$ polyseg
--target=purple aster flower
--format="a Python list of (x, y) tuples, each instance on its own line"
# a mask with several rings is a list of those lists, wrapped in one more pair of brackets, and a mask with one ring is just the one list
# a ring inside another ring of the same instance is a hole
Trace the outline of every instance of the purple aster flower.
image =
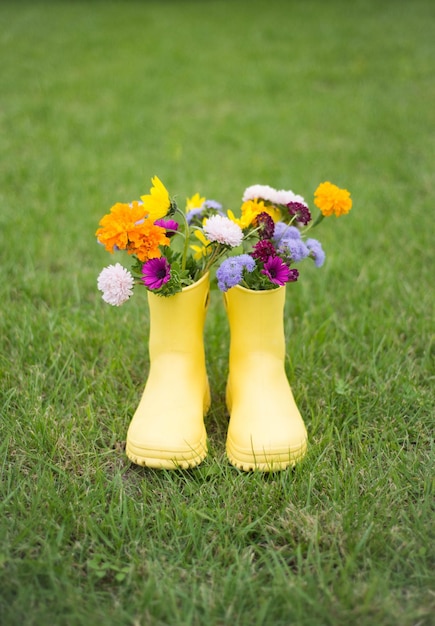
[(249, 254), (243, 254), (241, 255), (231, 257), (223, 261), (216, 272), (216, 276), (218, 280), (218, 286), (221, 291), (225, 292), (232, 287), (240, 283), (242, 279), (244, 268), (249, 272), (253, 271), (255, 267), (255, 261)]
[(276, 256), (276, 250), (273, 244), (270, 240), (260, 240), (254, 245), (252, 253), (252, 257), (264, 263), (268, 258), (272, 256)]
[(299, 229), (294, 226), (290, 226), (283, 222), (278, 222), (275, 224), (275, 228), (273, 237), (273, 241), (278, 245), (289, 239), (300, 239), (301, 235)]
[(206, 200), (200, 207), (196, 207), (189, 210), (186, 214), (186, 218), (189, 225), (191, 225), (193, 221), (194, 223), (200, 225), (204, 218), (209, 217), (214, 215), (218, 215), (224, 217), (226, 216), (222, 210), (222, 205), (218, 202), (214, 200)]
[(284, 262), (280, 257), (276, 256), (275, 257), (271, 257), (264, 263), (263, 270), (260, 271), (268, 277), (271, 282), (277, 285), (282, 286), (290, 281), (292, 273), (288, 266)]
[(260, 212), (256, 217), (254, 221), (256, 227), (260, 227), (258, 232), (260, 240), (271, 239), (274, 233), (275, 224), (272, 218), (269, 214), (265, 212)]
[(280, 243), (279, 250), (281, 252), (290, 254), (292, 261), (296, 262), (300, 261), (309, 256), (310, 251), (306, 244), (301, 239), (291, 238), (283, 238)]
[(307, 206), (299, 202), (289, 202), (287, 205), (290, 215), (296, 217), (296, 221), (306, 226), (311, 220), (311, 214)]
[(237, 257), (234, 258), (238, 258), (238, 261), (242, 266), (245, 269), (249, 272), (253, 271), (255, 267), (255, 262), (250, 254), (242, 254)]
[(203, 204), (203, 208), (206, 209), (211, 209), (217, 211), (219, 214), (224, 215), (222, 211), (222, 204), (214, 200), (210, 199), (211, 200), (206, 200)]
[(162, 285), (168, 282), (171, 276), (170, 265), (165, 257), (158, 258), (154, 258), (147, 261), (142, 267), (142, 280), (146, 286), (150, 289), (156, 290), (162, 287)]
[(166, 235), (169, 237), (173, 236), (178, 229), (179, 228), (179, 224), (175, 220), (167, 219), (158, 219), (154, 221), (154, 224), (161, 227), (166, 229)]
[(202, 215), (203, 209), (201, 208), (193, 208), (186, 213), (186, 218), (189, 226), (195, 217), (199, 217)]
[(321, 267), (325, 260), (325, 253), (319, 241), (314, 239), (306, 239), (306, 245), (309, 251), (309, 256), (311, 256), (314, 260), (316, 267)]

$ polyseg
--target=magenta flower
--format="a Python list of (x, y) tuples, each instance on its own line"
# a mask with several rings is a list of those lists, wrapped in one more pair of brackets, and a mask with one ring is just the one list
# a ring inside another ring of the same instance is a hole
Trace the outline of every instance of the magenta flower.
[(280, 257), (276, 256), (270, 256), (264, 264), (263, 269), (261, 273), (267, 276), (271, 282), (277, 285), (282, 286), (288, 282), (292, 280), (292, 276), (295, 270), (290, 270)]
[(142, 268), (142, 280), (147, 288), (156, 290), (162, 287), (162, 285), (168, 282), (171, 276), (170, 265), (165, 256), (160, 258), (154, 258), (147, 261)]
[(166, 229), (166, 235), (169, 237), (173, 236), (178, 229), (179, 228), (179, 224), (175, 220), (167, 219), (158, 219), (153, 223), (156, 225)]

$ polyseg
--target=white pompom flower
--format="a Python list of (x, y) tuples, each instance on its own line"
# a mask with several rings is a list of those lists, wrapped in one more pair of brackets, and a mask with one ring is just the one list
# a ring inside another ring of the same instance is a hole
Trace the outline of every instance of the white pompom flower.
[(243, 202), (251, 200), (261, 200), (273, 202), (275, 197), (276, 191), (272, 186), (266, 185), (257, 184), (246, 188), (242, 198)]
[(243, 232), (239, 225), (227, 217), (218, 215), (213, 215), (207, 219), (203, 227), (204, 233), (210, 242), (218, 242), (233, 247), (237, 247), (242, 243), (243, 237)]
[(245, 189), (242, 200), (244, 201), (253, 200), (262, 200), (270, 203), (274, 205), (280, 205), (285, 206), (291, 202), (298, 202), (306, 205), (304, 198), (290, 190), (278, 190), (268, 185), (264, 185), (256, 184), (258, 185), (253, 185)]
[(134, 279), (131, 273), (118, 262), (114, 265), (110, 265), (102, 270), (97, 280), (98, 289), (103, 293), (102, 297), (105, 302), (114, 306), (120, 306), (130, 298), (133, 294)]
[(306, 202), (302, 196), (297, 194), (290, 190), (277, 190), (272, 201), (276, 204), (285, 206), (290, 203), (299, 203), (303, 204), (307, 206)]

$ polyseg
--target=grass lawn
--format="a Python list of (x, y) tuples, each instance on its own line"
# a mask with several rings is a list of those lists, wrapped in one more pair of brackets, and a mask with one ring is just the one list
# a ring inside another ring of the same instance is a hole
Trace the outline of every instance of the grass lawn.
[[(432, 0), (236, 0), (88, 1), (1, 1), (0, 112), (0, 464), (0, 623), (5, 626), (173, 626), (328, 626), (430, 626), (435, 618), (433, 492), (434, 358), (435, 6)], [(129, 201), (147, 192), (156, 173), (179, 200), (198, 192), (238, 211), (245, 186), (260, 183), (294, 190), (310, 202), (317, 184), (327, 179), (351, 191), (355, 207), (345, 218), (325, 220), (317, 233), (328, 256), (324, 268), (302, 265), (300, 281), (288, 286), (286, 307), (287, 373), (309, 433), (309, 453), (295, 469), (273, 474), (243, 473), (230, 466), (225, 456), (228, 328), (220, 293), (213, 292), (206, 324), (207, 365), (212, 387), (212, 408), (206, 419), (210, 454), (199, 468), (181, 473), (134, 467), (124, 456), (126, 430), (141, 395), (148, 371), (148, 317), (144, 290), (121, 308), (106, 306), (96, 288), (96, 276), (112, 259), (94, 240), (99, 220), (116, 201)]]

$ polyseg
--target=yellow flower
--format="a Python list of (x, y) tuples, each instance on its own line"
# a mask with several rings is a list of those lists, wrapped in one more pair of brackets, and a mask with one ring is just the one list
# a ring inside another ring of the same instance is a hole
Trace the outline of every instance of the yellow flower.
[(241, 215), (240, 219), (235, 218), (234, 214), (229, 209), (228, 216), (231, 220), (236, 222), (242, 229), (249, 227), (260, 213), (264, 212), (270, 215), (275, 222), (279, 221), (281, 218), (281, 214), (280, 210), (273, 206), (265, 206), (264, 202), (260, 200), (248, 200), (243, 203), (241, 209)]
[(237, 224), (243, 229), (245, 226), (242, 225), (243, 223), (241, 218), (237, 218), (231, 210), (228, 210), (227, 213), (228, 218)]
[(203, 245), (201, 246), (195, 245), (191, 245), (190, 248), (195, 252), (194, 256), (194, 260), (199, 261), (203, 256), (207, 256), (211, 252), (211, 248), (209, 247), (211, 242), (207, 240), (204, 234), (201, 230), (195, 230), (194, 234), (197, 238)]
[(341, 189), (328, 181), (319, 185), (314, 194), (314, 203), (320, 210), (323, 216), (330, 216), (334, 214), (338, 217), (349, 212), (352, 207), (352, 200), (349, 191), (345, 189)]
[(279, 222), (282, 218), (282, 214), (279, 208), (278, 208), (274, 206), (266, 206), (259, 212), (265, 212), (271, 216), (274, 222)]
[(151, 181), (153, 186), (150, 190), (150, 194), (141, 196), (144, 208), (148, 214), (148, 218), (153, 222), (157, 219), (164, 217), (167, 213), (170, 207), (170, 199), (168, 191), (158, 177), (154, 176)]
[(201, 197), (198, 192), (195, 195), (190, 198), (186, 198), (186, 213), (195, 208), (201, 208), (206, 199), (205, 197)]

